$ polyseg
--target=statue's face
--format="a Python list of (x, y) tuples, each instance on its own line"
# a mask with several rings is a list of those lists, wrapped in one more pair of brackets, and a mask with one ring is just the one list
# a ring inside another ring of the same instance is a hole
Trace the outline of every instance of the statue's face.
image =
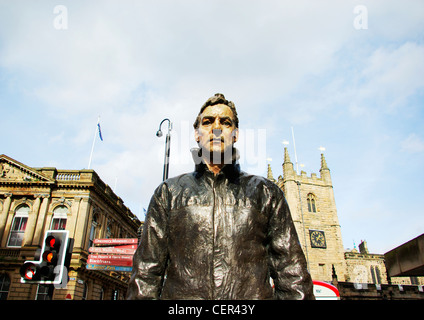
[(199, 127), (195, 131), (195, 136), (200, 148), (211, 153), (222, 153), (231, 149), (233, 144), (238, 140), (238, 130), (235, 125), (232, 110), (227, 106), (223, 104), (216, 104), (218, 105), (213, 105), (206, 108), (201, 115)]

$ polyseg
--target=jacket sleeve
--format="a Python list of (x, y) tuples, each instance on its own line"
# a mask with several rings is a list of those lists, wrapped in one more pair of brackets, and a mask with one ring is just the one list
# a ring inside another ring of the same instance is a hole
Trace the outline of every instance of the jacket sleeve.
[(312, 280), (307, 268), (307, 263), (298, 238), (287, 203), (281, 190), (278, 190), (271, 199), (269, 234), (270, 238), (269, 247), (269, 256), (270, 274), (273, 279), (275, 287), (274, 295), (276, 299), (296, 300), (309, 299), (315, 299), (313, 292), (313, 285)]
[(140, 243), (133, 257), (133, 268), (131, 278), (129, 282), (127, 297), (128, 300), (143, 299), (159, 299), (160, 297), (168, 255), (167, 242), (168, 226), (167, 219), (166, 198), (165, 194), (167, 189), (165, 184), (161, 184), (155, 191), (151, 199), (147, 213)]

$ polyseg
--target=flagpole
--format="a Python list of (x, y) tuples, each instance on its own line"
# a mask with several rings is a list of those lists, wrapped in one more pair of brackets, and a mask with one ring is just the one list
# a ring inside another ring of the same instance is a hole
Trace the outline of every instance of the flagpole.
[(116, 190), (118, 177), (115, 177), (115, 179), (114, 188), (113, 190), (116, 194)]
[[(98, 127), (96, 124), (94, 135), (91, 151), (88, 165), (88, 169), (90, 169), (92, 160), (93, 153), (96, 139), (97, 131), (98, 131)], [(100, 122), (100, 115), (98, 118), (98, 122), (97, 124), (101, 123)]]
[(293, 142), (295, 155), (296, 169), (297, 174), (299, 175), (299, 170), (297, 156), (295, 141), (294, 132), (293, 127), (291, 127), (292, 135)]

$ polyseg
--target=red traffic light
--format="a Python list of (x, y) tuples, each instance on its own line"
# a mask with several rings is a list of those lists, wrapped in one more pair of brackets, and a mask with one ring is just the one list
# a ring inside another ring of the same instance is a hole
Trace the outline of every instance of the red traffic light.
[(45, 243), (46, 246), (54, 249), (58, 249), (60, 246), (60, 240), (54, 236), (52, 235), (51, 235), (46, 238)]

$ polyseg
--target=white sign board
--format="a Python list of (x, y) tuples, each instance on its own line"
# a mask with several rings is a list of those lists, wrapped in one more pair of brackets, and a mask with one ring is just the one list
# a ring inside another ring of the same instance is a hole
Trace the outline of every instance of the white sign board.
[(338, 289), (334, 286), (328, 283), (319, 281), (313, 281), (313, 287), (314, 293), (316, 300), (340, 300), (340, 297)]

